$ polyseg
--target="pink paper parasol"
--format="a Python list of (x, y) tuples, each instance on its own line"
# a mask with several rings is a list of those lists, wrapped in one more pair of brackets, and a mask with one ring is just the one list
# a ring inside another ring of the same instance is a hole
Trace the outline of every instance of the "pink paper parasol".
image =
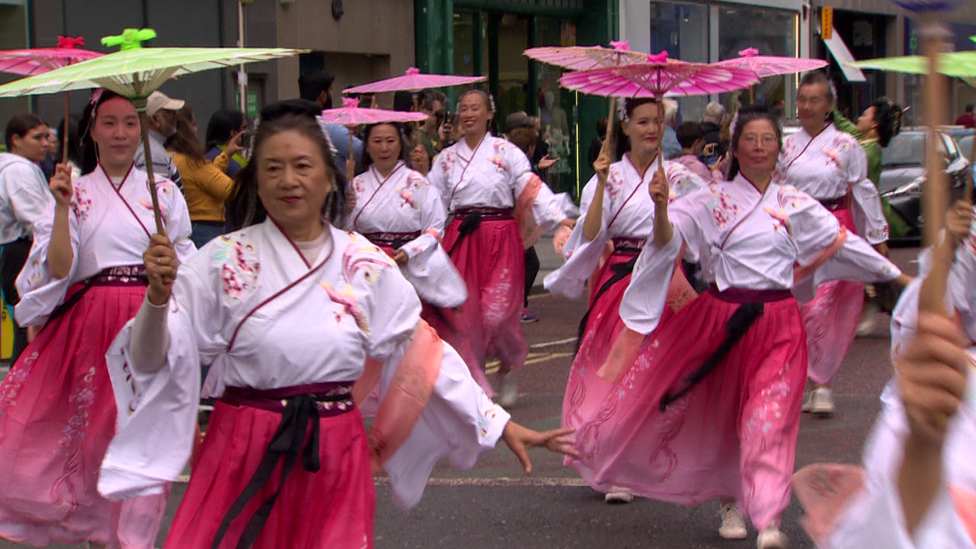
[(523, 55), (538, 61), (576, 71), (589, 70), (646, 62), (647, 58), (645, 53), (629, 51), (629, 44), (626, 40), (619, 42), (611, 42), (611, 48), (605, 48), (601, 46), (589, 47), (543, 47), (531, 48), (524, 51)]
[(332, 123), (346, 125), (373, 124), (388, 122), (416, 122), (428, 119), (427, 115), (417, 112), (404, 112), (373, 108), (358, 108), (358, 99), (348, 98), (343, 98), (344, 107), (325, 110), (321, 113), (321, 118), (324, 123)]
[(487, 78), (483, 76), (463, 76), (424, 74), (414, 67), (409, 67), (404, 75), (346, 89), (342, 93), (377, 93), (397, 91), (418, 91), (428, 88), (435, 88), (462, 85), (483, 81)]
[(816, 59), (799, 58), (772, 56), (761, 56), (756, 48), (748, 48), (739, 52), (740, 57), (725, 60), (712, 64), (719, 67), (744, 69), (753, 71), (761, 78), (779, 75), (790, 74), (819, 69), (828, 65), (827, 61)]
[(647, 55), (647, 62), (600, 69), (568, 73), (560, 79), (560, 84), (564, 87), (587, 94), (611, 97), (649, 97), (706, 95), (733, 91), (745, 88), (760, 81), (758, 75), (751, 70), (669, 60), (666, 51), (655, 55)]
[[(25, 49), (0, 51), (0, 72), (4, 72), (24, 76), (29, 76), (46, 73), (63, 67), (95, 58), (105, 54), (88, 50), (77, 49), (85, 44), (83, 37), (71, 37), (59, 36), (56, 48)], [(62, 131), (62, 163), (67, 163), (67, 152), (68, 132), (70, 113), (70, 92), (67, 93), (65, 104), (65, 125)]]

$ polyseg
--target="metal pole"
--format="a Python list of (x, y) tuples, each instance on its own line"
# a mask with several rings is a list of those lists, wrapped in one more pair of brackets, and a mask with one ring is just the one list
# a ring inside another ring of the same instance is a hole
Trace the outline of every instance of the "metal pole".
[[(239, 103), (241, 112), (246, 116), (248, 115), (247, 104), (247, 86), (248, 80), (245, 65), (241, 63), (238, 70), (238, 83)], [(245, 47), (245, 15), (244, 0), (238, 0), (238, 40), (237, 45), (240, 49)]]

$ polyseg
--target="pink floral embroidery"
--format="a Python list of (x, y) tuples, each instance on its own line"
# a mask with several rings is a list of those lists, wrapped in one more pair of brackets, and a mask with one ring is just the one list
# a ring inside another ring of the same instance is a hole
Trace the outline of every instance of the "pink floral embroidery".
[(495, 165), (497, 172), (503, 172), (507, 170), (507, 165), (504, 160), (500, 157), (489, 157), (488, 160), (491, 164)]
[(79, 222), (84, 223), (87, 219), (91, 209), (92, 201), (88, 194), (88, 190), (83, 186), (74, 186), (71, 204), (71, 207), (75, 215)]
[[(161, 202), (159, 205), (160, 212), (160, 216), (162, 220), (164, 225), (168, 225), (168, 215), (165, 208)], [(136, 202), (147, 210), (151, 212), (153, 211), (153, 207), (151, 201), (147, 200), (140, 200)]]
[(507, 268), (502, 270), (498, 283), (491, 286), (488, 290), (482, 303), (484, 307), (483, 316), (493, 324), (506, 316), (511, 308), (508, 297), (511, 293), (511, 288), (512, 284), (510, 271)]
[(34, 351), (28, 355), (25, 355), (14, 364), (0, 386), (0, 417), (3, 417), (9, 409), (15, 405), (18, 396), (30, 374), (36, 361), (39, 356), (38, 352)]
[(446, 150), (441, 153), (444, 159), (442, 163), (442, 167), (445, 174), (449, 174), (453, 168), (455, 161), (455, 155), (453, 151), (449, 150)]
[(218, 238), (219, 245), (212, 254), (212, 259), (223, 262), (220, 268), (220, 276), (223, 292), (228, 302), (241, 300), (247, 292), (251, 291), (255, 287), (260, 270), (256, 247), (252, 243), (237, 239), (245, 235), (239, 233), (230, 235), (224, 235)]
[(338, 324), (345, 315), (349, 315), (353, 320), (360, 331), (368, 337), (370, 332), (366, 317), (359, 305), (355, 294), (351, 291), (351, 287), (347, 284), (347, 288), (340, 293), (327, 282), (321, 280), (319, 283), (325, 290), (331, 301), (341, 306), (341, 310), (335, 311), (335, 319)]
[(343, 252), (342, 265), (342, 274), (345, 284), (345, 288), (339, 291), (326, 281), (319, 281), (320, 285), (326, 292), (332, 302), (340, 306), (339, 310), (334, 312), (337, 323), (347, 315), (351, 317), (359, 330), (368, 337), (370, 332), (368, 321), (364, 312), (358, 303), (358, 299), (353, 290), (353, 281), (361, 271), (363, 279), (369, 284), (375, 284), (379, 276), (379, 269), (390, 268), (395, 266), (386, 254), (364, 239), (350, 232), (351, 241)]
[(834, 164), (838, 170), (843, 170), (843, 166), (840, 157), (840, 151), (837, 149), (830, 149), (826, 148), (822, 150), (824, 154), (827, 158), (825, 165), (829, 166), (830, 164)]
[(781, 208), (794, 209), (799, 208), (802, 203), (809, 200), (809, 196), (792, 186), (781, 186), (777, 192), (777, 202)]
[(605, 187), (608, 195), (612, 201), (617, 199), (623, 187), (623, 180), (619, 168), (611, 167)]
[(728, 224), (729, 220), (725, 213), (722, 209), (718, 208), (714, 208), (712, 212), (714, 222), (719, 229), (724, 229)]
[(401, 199), (400, 207), (407, 206), (411, 207), (414, 210), (419, 210), (419, 207), (416, 201), (413, 197), (409, 184), (406, 187), (396, 190)]
[(768, 207), (764, 207), (764, 211), (774, 219), (774, 232), (777, 231), (781, 227), (785, 228), (788, 234), (792, 237), (793, 235), (791, 224), (787, 213), (784, 209), (776, 210)]
[(69, 418), (67, 426), (63, 430), (55, 454), (69, 454), (73, 452), (72, 448), (84, 439), (85, 431), (89, 424), (89, 409), (95, 400), (94, 381), (96, 369), (93, 365), (86, 373), (82, 382), (68, 398), (68, 406), (74, 406), (74, 414)]

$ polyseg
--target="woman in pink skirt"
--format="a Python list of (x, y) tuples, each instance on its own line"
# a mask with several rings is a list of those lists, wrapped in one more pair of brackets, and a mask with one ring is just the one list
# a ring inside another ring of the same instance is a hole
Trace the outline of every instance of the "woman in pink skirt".
[[(546, 288), (555, 295), (580, 299), (589, 274), (599, 270), (590, 289), (588, 310), (581, 321), (579, 347), (570, 372), (562, 410), (562, 426), (575, 428), (599, 407), (609, 385), (595, 374), (606, 359), (612, 344), (624, 326), (618, 311), (623, 294), (629, 283), (636, 259), (653, 228), (654, 208), (650, 196), (646, 191), (653, 174), (657, 172), (663, 110), (654, 99), (621, 99), (618, 108), (621, 121), (617, 137), (619, 161), (612, 163), (607, 140), (594, 166), (596, 173), (584, 189), (581, 198), (582, 215), (567, 244), (567, 263), (544, 279)], [(670, 189), (670, 200), (677, 199), (705, 186), (705, 182), (678, 163), (665, 161), (664, 166)], [(697, 295), (679, 268), (674, 275), (666, 314), (678, 309)], [(632, 497), (626, 490), (595, 486), (606, 493), (607, 502), (628, 502)], [(599, 263), (608, 243), (612, 243), (612, 252), (600, 268)], [(567, 465), (576, 466), (576, 461), (567, 460)]]
[[(177, 270), (176, 254), (165, 236), (155, 235), (143, 258), (151, 284), (135, 320), (124, 329), (110, 352), (110, 361), (131, 364), (130, 377), (118, 380), (117, 392), (130, 394), (118, 404), (129, 413), (104, 462), (100, 490), (115, 497), (128, 497), (178, 475), (189, 457), (199, 384), (199, 363), (212, 365), (203, 388), (208, 395), (219, 398), (188, 487), (169, 532), (165, 548), (357, 549), (373, 547), (373, 466), (386, 469), (398, 504), (410, 507), (418, 502), (431, 469), (444, 457), (457, 467), (469, 467), (502, 437), (530, 471), (526, 448), (543, 445), (562, 451), (568, 429), (541, 434), (518, 426), (479, 389), (461, 358), (420, 319), (420, 300), (391, 258), (360, 235), (333, 227), (344, 211), (345, 183), (315, 118), (320, 108), (309, 101), (274, 103), (263, 110), (251, 162), (239, 173), (228, 211), (228, 221), (243, 228), (211, 241)], [(381, 403), (367, 434), (356, 402), (378, 386)]]
[[(812, 295), (812, 285), (837, 277), (888, 281), (902, 276), (897, 268), (855, 235), (846, 232), (828, 210), (800, 190), (779, 184), (772, 176), (780, 148), (781, 131), (774, 115), (764, 107), (741, 108), (732, 138), (733, 163), (730, 181), (713, 183), (669, 206), (667, 179), (656, 175), (649, 186), (655, 207), (654, 232), (645, 245), (619, 310), (627, 331), (646, 335), (636, 359), (616, 351), (623, 334), (599, 374), (614, 384), (600, 408), (579, 426), (577, 436), (581, 463), (594, 482), (625, 487), (636, 495), (688, 505), (723, 498), (723, 537), (741, 538), (747, 535), (736, 499), (759, 531), (759, 548), (785, 548), (787, 539), (779, 529), (781, 512), (788, 506), (801, 401), (806, 375), (806, 349), (799, 309), (790, 290)], [(667, 296), (666, 284), (683, 245), (685, 260), (700, 263), (711, 288), (665, 322), (660, 323)], [(794, 286), (794, 264), (803, 267)]]
[(453, 217), (446, 230), (443, 244), (467, 284), (468, 300), (459, 310), (456, 320), (457, 330), (440, 334), (450, 343), (461, 337), (469, 343), (482, 369), (490, 356), (498, 356), (501, 381), (499, 402), (508, 407), (515, 403), (518, 391), (512, 372), (522, 366), (528, 353), (520, 322), (523, 307), (524, 257), (523, 241), (539, 229), (550, 230), (560, 224), (571, 225), (547, 186), (532, 172), (530, 160), (512, 143), (489, 134), (488, 125), (494, 114), (494, 104), (489, 94), (480, 90), (469, 90), (462, 95), (458, 105), (459, 122), (463, 138), (437, 156), (427, 177), (437, 189), (447, 210)]
[[(81, 122), (86, 158), (82, 177), (72, 182), (66, 167), (60, 166), (51, 183), (53, 198), (35, 228), (33, 248), (17, 286), (22, 298), (15, 311), (19, 323), (39, 332), (0, 385), (0, 535), (8, 539), (39, 546), (56, 542), (73, 543), (91, 542), (100, 546), (152, 549), (167, 501), (163, 486), (155, 494), (121, 503), (109, 501), (98, 493), (99, 468), (116, 429), (116, 407), (105, 353), (122, 326), (134, 316), (144, 298), (147, 281), (140, 258), (155, 227), (146, 174), (133, 168), (134, 154), (141, 145), (139, 118), (131, 102), (109, 91), (99, 90), (94, 94)], [(156, 184), (165, 226), (174, 241), (177, 255), (185, 261), (193, 254), (188, 211), (181, 193), (167, 180)]]
[[(868, 178), (866, 154), (856, 138), (834, 127), (832, 114), (836, 94), (828, 77), (823, 72), (810, 72), (803, 76), (797, 98), (798, 113), (802, 126), (801, 130), (785, 139), (779, 169), (780, 175), (785, 182), (807, 193), (826, 207), (848, 231), (858, 234), (881, 253), (887, 255), (888, 224), (884, 216), (877, 188)], [(830, 416), (834, 410), (832, 395), (827, 385), (838, 370), (856, 333), (863, 306), (864, 284), (858, 281), (836, 280), (820, 286), (814, 299), (801, 307), (807, 338), (809, 367), (808, 376), (817, 385), (804, 406), (804, 410), (822, 416)]]

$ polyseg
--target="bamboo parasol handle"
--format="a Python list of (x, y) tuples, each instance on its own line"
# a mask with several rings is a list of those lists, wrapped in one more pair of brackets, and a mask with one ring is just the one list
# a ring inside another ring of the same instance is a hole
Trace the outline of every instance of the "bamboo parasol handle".
[(925, 218), (923, 234), (926, 245), (933, 247), (932, 270), (922, 283), (919, 299), (919, 310), (948, 315), (944, 303), (948, 276), (953, 258), (949, 248), (938, 244), (947, 206), (946, 202), (948, 187), (946, 174), (941, 167), (942, 161), (940, 149), (937, 144), (939, 126), (947, 118), (943, 102), (937, 99), (947, 96), (946, 78), (939, 72), (939, 55), (946, 50), (946, 43), (950, 35), (943, 25), (931, 14), (926, 14), (922, 20), (921, 32), (925, 54), (929, 61), (929, 72), (925, 81), (925, 115), (929, 129), (929, 137), (927, 141), (927, 177), (923, 203)]
[(62, 130), (62, 140), (61, 163), (67, 166), (68, 158), (68, 147), (70, 119), (70, 91), (66, 93), (64, 122)]
[(148, 182), (157, 234), (166, 235), (162, 220), (161, 213), (158, 200), (157, 191), (153, 167), (153, 163), (149, 143), (148, 127), (149, 121), (144, 109), (138, 112), (140, 120), (142, 139), (146, 161), (146, 170), (148, 177)]

